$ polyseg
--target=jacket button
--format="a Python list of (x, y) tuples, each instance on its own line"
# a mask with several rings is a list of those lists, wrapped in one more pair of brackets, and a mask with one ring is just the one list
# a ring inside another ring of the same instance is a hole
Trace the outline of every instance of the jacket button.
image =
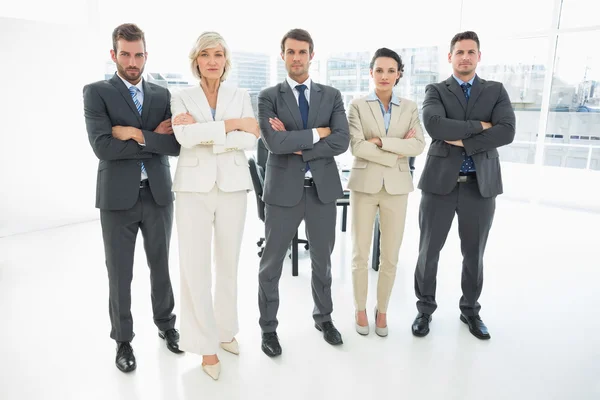
[(137, 161), (137, 165), (141, 166), (141, 161)]
[(303, 172), (305, 172), (305, 169), (303, 168), (300, 170)]
[(465, 154), (465, 152), (462, 152), (463, 157)]

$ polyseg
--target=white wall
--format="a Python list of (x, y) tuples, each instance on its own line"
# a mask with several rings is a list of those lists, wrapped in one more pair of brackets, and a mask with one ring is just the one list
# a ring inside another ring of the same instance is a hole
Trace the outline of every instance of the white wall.
[(99, 217), (94, 205), (94, 200), (97, 160), (88, 142), (83, 118), (82, 89), (84, 84), (103, 78), (103, 65), (98, 59), (93, 30), (82, 21), (82, 25), (65, 25), (0, 17), (0, 237), (8, 235), (93, 219)]

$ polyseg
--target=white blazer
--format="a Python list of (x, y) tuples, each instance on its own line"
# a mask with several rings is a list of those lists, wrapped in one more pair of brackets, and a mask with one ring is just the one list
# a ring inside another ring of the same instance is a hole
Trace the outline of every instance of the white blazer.
[(252, 190), (252, 183), (247, 160), (244, 151), (254, 149), (257, 139), (253, 134), (241, 131), (234, 131), (226, 134), (224, 121), (230, 119), (254, 117), (249, 94), (244, 90), (226, 86), (221, 83), (218, 93), (215, 117), (213, 121), (209, 104), (201, 87), (197, 86), (183, 89), (173, 94), (171, 100), (171, 110), (173, 118), (182, 113), (189, 112), (197, 122), (189, 125), (173, 125), (174, 134), (181, 147), (173, 185), (173, 191), (209, 193), (217, 183), (219, 189), (225, 192)]

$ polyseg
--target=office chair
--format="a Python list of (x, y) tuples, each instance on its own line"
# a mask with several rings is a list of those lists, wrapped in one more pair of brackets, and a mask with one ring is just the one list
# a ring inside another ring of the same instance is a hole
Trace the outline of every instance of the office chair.
[[(250, 157), (248, 162), (256, 199), (258, 217), (264, 224), (265, 218), (265, 204), (262, 199), (264, 184), (265, 168), (259, 165), (257, 161), (262, 140), (259, 141), (257, 152), (257, 159)], [(298, 238), (298, 233), (297, 231), (291, 243), (291, 253), (289, 256), (292, 261), (292, 276), (298, 276), (298, 247), (300, 244), (304, 244), (304, 249), (309, 250), (308, 240)], [(260, 249), (257, 256), (262, 257), (264, 249), (263, 245), (265, 240), (265, 237), (260, 237), (257, 245)], [(261, 159), (262, 162), (264, 160), (266, 167), (266, 157)]]

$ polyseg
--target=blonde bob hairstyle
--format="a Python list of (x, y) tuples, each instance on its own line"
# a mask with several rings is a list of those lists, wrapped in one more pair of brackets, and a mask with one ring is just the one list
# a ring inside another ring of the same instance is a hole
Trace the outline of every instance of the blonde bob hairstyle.
[(197, 59), (201, 52), (207, 49), (214, 48), (220, 45), (223, 47), (226, 61), (223, 74), (220, 79), (221, 82), (225, 81), (231, 68), (230, 50), (222, 36), (215, 32), (204, 32), (199, 36), (189, 54), (190, 64), (191, 62), (191, 69), (194, 76), (200, 80), (201, 79), (201, 75), (197, 61)]

